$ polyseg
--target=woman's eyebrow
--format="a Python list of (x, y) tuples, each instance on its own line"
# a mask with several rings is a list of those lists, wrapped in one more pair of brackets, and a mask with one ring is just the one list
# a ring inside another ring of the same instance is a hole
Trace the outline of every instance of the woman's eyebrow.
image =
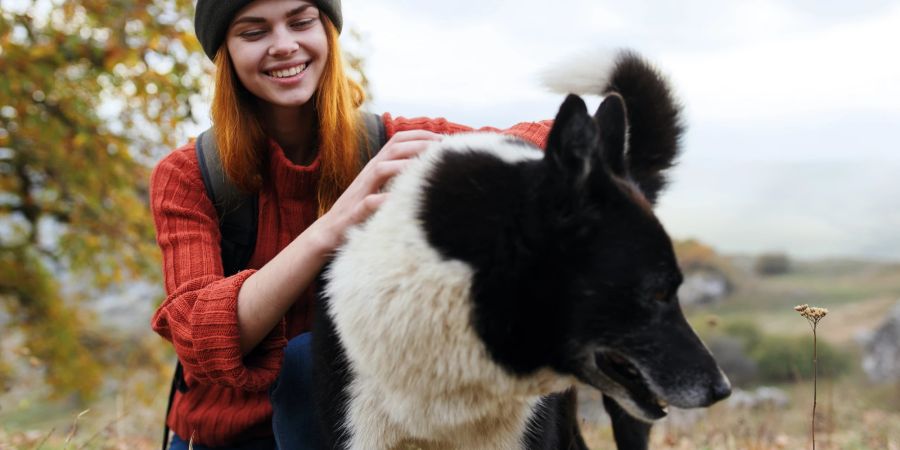
[[(267, 20), (261, 17), (246, 16), (242, 16), (234, 21), (232, 25), (235, 25), (241, 23), (265, 23)], [(313, 7), (313, 5), (307, 4), (288, 11), (285, 15), (286, 19), (287, 18), (294, 16), (303, 12), (307, 9)]]

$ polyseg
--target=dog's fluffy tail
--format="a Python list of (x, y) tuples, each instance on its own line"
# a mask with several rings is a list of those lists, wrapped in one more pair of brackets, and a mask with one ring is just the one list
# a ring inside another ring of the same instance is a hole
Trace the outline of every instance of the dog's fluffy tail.
[(554, 65), (543, 71), (540, 75), (541, 84), (553, 92), (563, 94), (592, 95), (604, 95), (608, 90), (610, 78), (613, 73), (619, 52), (607, 49), (597, 49), (589, 52), (584, 52)]
[(665, 171), (674, 165), (680, 146), (680, 139), (684, 129), (681, 118), (681, 108), (675, 99), (668, 82), (655, 68), (634, 52), (630, 51), (609, 52), (599, 51), (558, 65), (544, 73), (542, 77), (543, 84), (552, 90), (562, 93), (605, 95), (616, 92), (624, 98), (627, 110), (629, 130), (628, 137), (627, 168), (631, 176), (649, 200), (655, 203), (658, 194), (666, 185)]

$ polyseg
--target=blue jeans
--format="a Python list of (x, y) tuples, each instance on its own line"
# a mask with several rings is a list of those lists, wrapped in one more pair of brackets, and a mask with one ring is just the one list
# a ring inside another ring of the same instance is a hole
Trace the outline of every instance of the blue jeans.
[[(270, 389), (270, 399), (273, 409), (273, 427), (274, 439), (259, 440), (232, 447), (210, 447), (194, 444), (193, 450), (317, 450), (321, 448), (319, 433), (319, 426), (315, 413), (315, 407), (313, 399), (312, 370), (313, 363), (311, 342), (312, 333), (304, 333), (290, 340), (285, 350), (282, 368), (277, 379)], [(174, 434), (170, 446), (170, 450), (188, 450), (187, 442)]]
[(308, 332), (292, 338), (285, 349), (283, 365), (278, 377), (270, 389), (270, 398), (273, 409), (273, 429), (278, 449), (287, 450), (317, 450), (322, 448), (319, 425), (313, 397), (313, 376), (312, 333)]
[[(271, 450), (276, 449), (274, 440), (272, 438), (256, 440), (236, 446), (220, 447), (211, 447), (200, 445), (196, 443), (192, 444), (193, 450)], [(177, 435), (173, 433), (173, 436), (169, 446), (169, 450), (188, 450), (189, 448), (188, 443)]]

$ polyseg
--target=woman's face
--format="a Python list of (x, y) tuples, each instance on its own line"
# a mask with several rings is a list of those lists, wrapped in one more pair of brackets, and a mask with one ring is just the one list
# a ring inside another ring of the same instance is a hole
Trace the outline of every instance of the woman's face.
[(328, 53), (328, 43), (318, 8), (309, 0), (256, 0), (238, 12), (230, 25), (226, 40), (226, 45), (239, 80), (250, 92), (263, 101), (274, 106), (287, 107), (303, 106), (311, 99), (317, 88), (325, 66)]

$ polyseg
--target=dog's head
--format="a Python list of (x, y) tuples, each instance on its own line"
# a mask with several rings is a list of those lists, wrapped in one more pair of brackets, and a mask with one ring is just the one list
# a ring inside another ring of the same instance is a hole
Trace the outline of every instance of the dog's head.
[[(504, 161), (486, 151), (447, 152), (431, 176), (421, 216), (431, 244), (447, 257), (468, 262), (475, 270), (471, 284), (472, 324), (494, 361), (516, 376), (527, 377), (548, 366), (559, 373), (573, 375), (617, 400), (631, 415), (648, 420), (662, 418), (667, 404), (682, 407), (706, 406), (730, 394), (729, 383), (683, 316), (676, 294), (682, 278), (669, 237), (653, 213), (652, 202), (664, 182), (657, 168), (670, 166), (676, 149), (650, 150), (629, 128), (625, 99), (611, 93), (592, 117), (579, 97), (570, 95), (561, 107), (541, 159), (526, 158), (516, 162)], [(626, 151), (629, 142), (637, 142), (645, 147)], [(517, 144), (507, 141), (494, 144), (507, 149)], [(633, 168), (647, 169), (633, 176)], [(461, 140), (471, 146), (478, 142)]]
[(561, 260), (577, 255), (578, 264), (570, 267), (569, 274), (557, 273), (571, 308), (565, 321), (571, 325), (566, 332), (565, 352), (567, 360), (555, 361), (558, 368), (575, 374), (582, 380), (614, 398), (634, 416), (650, 420), (664, 417), (667, 404), (682, 407), (707, 406), (729, 395), (730, 385), (708, 351), (688, 324), (679, 306), (677, 292), (683, 278), (678, 266), (670, 239), (653, 212), (650, 198), (656, 198), (657, 191), (645, 193), (629, 169), (627, 105), (620, 95), (610, 94), (591, 118), (580, 98), (571, 95), (561, 108), (547, 147), (545, 160), (552, 174), (543, 190), (556, 198), (558, 223), (555, 227), (565, 248), (555, 255)]

